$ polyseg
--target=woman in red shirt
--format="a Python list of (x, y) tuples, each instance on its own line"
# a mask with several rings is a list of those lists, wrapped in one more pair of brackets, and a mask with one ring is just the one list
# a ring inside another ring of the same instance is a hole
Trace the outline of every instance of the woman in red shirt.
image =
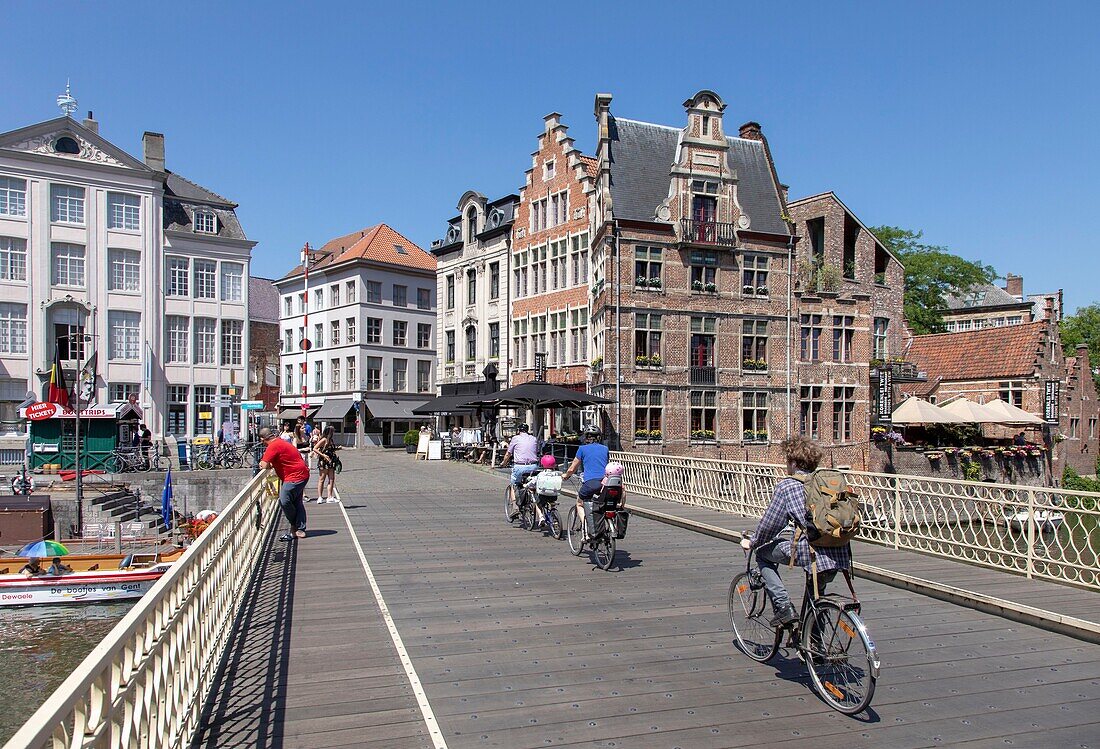
[[(265, 446), (265, 451), (259, 465), (261, 469), (272, 468), (282, 483), (279, 495), (279, 503), (289, 523), (294, 537), (302, 538), (306, 537), (306, 512), (303, 499), (304, 491), (310, 477), (310, 472), (298, 450), (286, 441), (277, 438), (272, 429), (265, 427), (260, 430), (259, 437)], [(280, 540), (289, 541), (293, 536), (289, 532), (280, 537)]]

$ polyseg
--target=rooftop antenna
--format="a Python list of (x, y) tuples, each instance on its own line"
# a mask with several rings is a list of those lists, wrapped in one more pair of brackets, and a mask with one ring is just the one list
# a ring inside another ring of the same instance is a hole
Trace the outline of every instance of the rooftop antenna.
[(69, 79), (67, 79), (65, 92), (57, 97), (56, 102), (63, 115), (67, 117), (72, 117), (73, 113), (77, 110), (78, 104), (77, 99), (71, 95)]

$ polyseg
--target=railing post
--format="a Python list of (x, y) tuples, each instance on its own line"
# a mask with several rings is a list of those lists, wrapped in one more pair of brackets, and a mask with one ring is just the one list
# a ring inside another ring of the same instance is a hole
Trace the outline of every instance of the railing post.
[(901, 531), (902, 509), (900, 480), (895, 477), (893, 490), (894, 500), (893, 506), (894, 538), (894, 546), (895, 550), (900, 549), (900, 537)]
[(1033, 488), (1028, 491), (1028, 519), (1027, 542), (1027, 556), (1026, 577), (1030, 579), (1034, 576), (1035, 556), (1036, 525), (1035, 512), (1035, 493)]

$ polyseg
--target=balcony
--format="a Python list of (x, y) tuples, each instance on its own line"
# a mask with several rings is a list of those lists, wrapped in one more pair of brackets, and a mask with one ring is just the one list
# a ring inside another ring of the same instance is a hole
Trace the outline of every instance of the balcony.
[(877, 371), (881, 369), (890, 370), (893, 382), (924, 382), (927, 378), (924, 372), (919, 371), (916, 364), (897, 358), (884, 359), (871, 358), (870, 363), (872, 377), (877, 377)]
[(698, 221), (690, 219), (681, 219), (681, 228), (680, 241), (686, 243), (727, 246), (732, 247), (736, 245), (736, 230), (734, 224), (709, 221)]
[(692, 385), (717, 386), (717, 369), (713, 366), (691, 366), (689, 369), (689, 383)]

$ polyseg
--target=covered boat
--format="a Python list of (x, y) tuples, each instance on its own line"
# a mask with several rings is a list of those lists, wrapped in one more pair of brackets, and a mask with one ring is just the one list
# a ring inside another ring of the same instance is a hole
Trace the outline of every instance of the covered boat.
[(170, 567), (172, 562), (183, 553), (179, 549), (165, 554), (95, 555), (62, 557), (65, 563), (75, 571), (59, 575), (41, 574), (28, 577), (18, 572), (29, 560), (17, 557), (0, 560), (0, 607), (68, 603), (104, 602), (140, 598)]

